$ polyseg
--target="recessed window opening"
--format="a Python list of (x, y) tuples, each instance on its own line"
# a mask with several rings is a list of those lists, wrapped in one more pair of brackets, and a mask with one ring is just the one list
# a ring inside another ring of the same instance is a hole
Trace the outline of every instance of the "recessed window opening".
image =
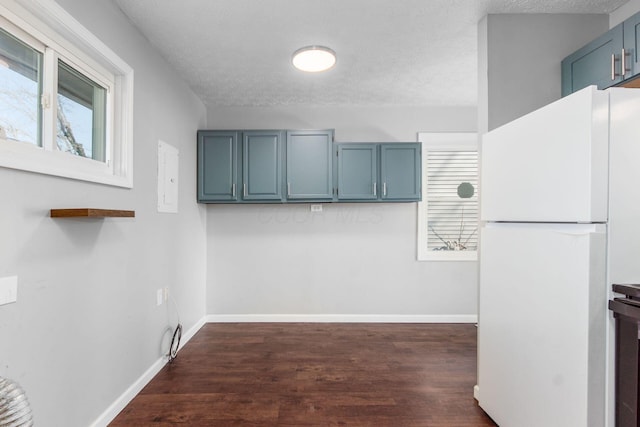
[(422, 142), (423, 166), (423, 196), (418, 205), (418, 260), (433, 261), (477, 261), (478, 227), (478, 158), (477, 133), (418, 133), (419, 142)]
[(22, 0), (20, 4), (0, 5), (0, 167), (5, 167), (130, 188), (132, 187), (133, 151), (132, 143), (133, 83), (133, 70), (105, 45), (66, 13), (54, 2), (43, 3), (36, 0)]

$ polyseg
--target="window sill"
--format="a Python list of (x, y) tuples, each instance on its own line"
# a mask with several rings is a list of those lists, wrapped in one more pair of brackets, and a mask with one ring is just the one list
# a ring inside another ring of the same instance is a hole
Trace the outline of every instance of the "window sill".
[(44, 174), (127, 188), (133, 188), (132, 174), (115, 175), (111, 168), (104, 163), (66, 153), (46, 150), (31, 144), (0, 139), (0, 167), (22, 170)]
[(478, 251), (428, 251), (427, 253), (419, 254), (418, 261), (478, 261)]

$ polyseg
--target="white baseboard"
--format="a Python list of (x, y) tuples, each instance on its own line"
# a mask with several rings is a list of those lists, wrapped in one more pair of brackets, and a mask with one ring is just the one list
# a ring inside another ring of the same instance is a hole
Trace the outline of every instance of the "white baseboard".
[(322, 314), (315, 315), (307, 314), (215, 314), (206, 316), (206, 322), (211, 323), (243, 323), (254, 322), (258, 323), (275, 322), (326, 323), (477, 323), (478, 318), (477, 315), (468, 315), (464, 314), (460, 315), (356, 315)]
[[(157, 360), (120, 396), (90, 425), (93, 427), (106, 427), (133, 399), (153, 378), (164, 367), (167, 362), (167, 356), (162, 356)], [(181, 336), (179, 349), (183, 348), (184, 346), (207, 321), (205, 316)]]

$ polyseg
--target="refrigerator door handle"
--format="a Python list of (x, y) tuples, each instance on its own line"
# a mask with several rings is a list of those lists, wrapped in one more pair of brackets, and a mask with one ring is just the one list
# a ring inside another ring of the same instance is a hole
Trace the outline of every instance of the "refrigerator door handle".
[(589, 226), (574, 230), (568, 229), (556, 230), (554, 232), (562, 235), (573, 236), (586, 236), (596, 234), (601, 234), (606, 233), (606, 225), (602, 224), (590, 224)]
[(586, 231), (576, 232), (566, 232), (556, 231), (557, 234), (565, 235), (570, 236), (585, 236), (593, 234), (595, 230), (594, 231), (590, 231), (584, 232)]

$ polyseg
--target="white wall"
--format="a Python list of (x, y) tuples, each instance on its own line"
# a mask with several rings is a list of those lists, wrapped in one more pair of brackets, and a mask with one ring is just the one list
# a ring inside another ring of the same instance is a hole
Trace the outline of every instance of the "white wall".
[(629, 1), (613, 12), (609, 16), (609, 24), (610, 28), (612, 28), (625, 20), (636, 13), (640, 11), (640, 0), (629, 0)]
[(561, 60), (568, 55), (608, 30), (608, 15), (600, 14), (492, 14), (485, 17), (479, 24), (479, 36), (478, 61), (479, 67), (478, 130), (482, 133), (495, 128), (556, 100), (561, 97)]
[[(96, 0), (58, 0), (62, 6), (135, 69), (134, 118), (134, 188), (130, 190), (0, 168), (0, 277), (18, 275), (18, 303), (0, 306), (0, 376), (15, 379), (25, 389), (33, 410), (36, 426), (88, 426), (164, 353), (163, 334), (168, 325), (175, 325), (176, 317), (170, 305), (155, 306), (155, 289), (168, 286), (180, 310), (181, 320), (187, 331), (205, 315), (206, 238), (206, 211), (195, 203), (195, 131), (206, 123), (205, 107), (131, 25), (111, 1)], [(180, 149), (180, 213), (176, 215), (156, 213), (157, 139), (162, 139)], [(136, 219), (50, 219), (49, 208), (90, 207), (136, 210)]]
[[(209, 205), (207, 209), (208, 264), (207, 309), (210, 315), (241, 315), (254, 314), (340, 315), (340, 319), (350, 315), (388, 315), (388, 319), (405, 316), (476, 315), (476, 262), (416, 262), (416, 204), (366, 204), (325, 204), (323, 213), (311, 213), (308, 205)], [(476, 108), (378, 108), (372, 107), (220, 108), (210, 107), (208, 111), (208, 127), (212, 129), (307, 128), (335, 128), (337, 142), (416, 141), (418, 131), (474, 131), (476, 120)]]

